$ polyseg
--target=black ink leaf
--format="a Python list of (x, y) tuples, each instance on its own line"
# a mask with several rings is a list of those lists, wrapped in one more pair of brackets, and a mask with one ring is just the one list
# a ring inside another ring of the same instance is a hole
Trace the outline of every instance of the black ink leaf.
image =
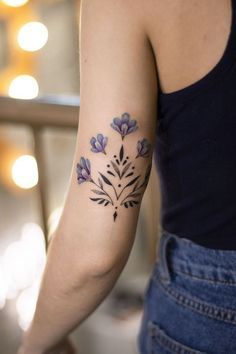
[(137, 182), (133, 188), (132, 192), (134, 192), (138, 186), (139, 182), (138, 180)]
[(103, 175), (103, 174), (99, 172), (99, 173), (101, 176), (104, 182), (109, 185), (113, 185), (112, 184), (107, 177)]
[(139, 204), (139, 201), (135, 200), (132, 200), (132, 203), (137, 204)]
[(130, 200), (125, 202), (124, 201), (124, 205), (127, 209), (130, 205), (130, 207), (134, 207), (135, 205), (139, 204), (139, 201), (134, 200)]
[(98, 176), (98, 181), (101, 188), (103, 189), (103, 185), (102, 181)]
[(118, 175), (120, 178), (120, 171), (116, 164), (112, 161), (110, 161), (115, 171)]
[(96, 194), (102, 195), (106, 195), (107, 194), (99, 190), (92, 189), (91, 191), (92, 191)]
[(106, 204), (111, 203), (109, 200), (102, 198), (92, 198), (90, 197), (91, 200), (97, 202), (98, 204), (102, 204), (105, 202), (107, 203), (104, 205), (108, 205)]
[(91, 198), (91, 197), (89, 198), (93, 201), (98, 201), (102, 199), (100, 198)]
[(115, 176), (115, 174), (113, 172), (109, 171), (106, 172), (113, 176)]
[(151, 164), (147, 167), (145, 177), (145, 182), (147, 182), (149, 178), (151, 171)]
[(104, 205), (105, 206), (107, 206), (109, 203), (109, 201), (106, 201)]
[(123, 159), (124, 153), (124, 149), (122, 144), (119, 155), (120, 161), (124, 160)]
[(129, 174), (124, 177), (127, 177), (132, 176), (134, 173), (133, 172), (129, 173)]
[(131, 193), (130, 196), (135, 197), (133, 198), (140, 196), (142, 194), (140, 193)]
[(150, 176), (151, 170), (152, 165), (151, 164), (147, 167), (145, 175), (144, 180), (141, 185), (140, 185), (138, 189), (139, 189), (144, 186), (147, 185), (148, 181)]
[(129, 168), (131, 164), (131, 162), (129, 162), (123, 169), (121, 175), (121, 179), (125, 173), (126, 173)]
[(131, 186), (131, 185), (137, 181), (138, 178), (139, 180), (140, 176), (140, 175), (136, 177), (129, 182), (125, 187)]

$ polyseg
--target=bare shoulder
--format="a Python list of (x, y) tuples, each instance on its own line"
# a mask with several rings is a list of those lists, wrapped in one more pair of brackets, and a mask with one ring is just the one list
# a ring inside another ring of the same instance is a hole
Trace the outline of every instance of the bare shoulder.
[(115, 25), (119, 22), (122, 26), (126, 27), (132, 25), (139, 24), (139, 26), (145, 23), (145, 18), (142, 10), (143, 10), (142, 6), (146, 2), (142, 0), (131, 1), (133, 0), (81, 0), (81, 8), (83, 11), (83, 13), (87, 13), (92, 12), (96, 17), (96, 21), (104, 20), (104, 25), (109, 23)]
[[(204, 76), (219, 60), (222, 55), (230, 28), (231, 3), (230, 0), (210, 0), (206, 1), (198, 0), (147, 0), (143, 2), (143, 18), (145, 22), (145, 29), (153, 50), (158, 70), (159, 80), (160, 86), (164, 92), (172, 92), (187, 86)], [(140, 5), (137, 5), (140, 15), (142, 10)], [(140, 4), (142, 0), (138, 0)]]
[[(92, 18), (94, 28), (99, 23), (103, 23), (103, 30), (107, 30), (111, 33), (112, 29), (117, 28), (124, 33), (128, 30), (133, 30), (138, 35), (147, 33), (150, 27), (154, 24), (151, 18), (155, 19), (156, 27), (160, 22), (157, 17), (162, 16), (162, 19), (164, 14), (160, 9), (162, 1), (158, 1), (136, 0), (137, 1), (129, 0), (81, 0), (81, 9), (84, 15), (83, 17), (87, 19)], [(167, 13), (168, 11), (168, 6), (165, 6)], [(163, 5), (162, 10), (163, 12)]]
[(154, 41), (164, 38), (169, 34), (170, 36), (177, 30), (185, 27), (195, 18), (197, 21), (200, 16), (204, 21), (206, 17), (201, 16), (207, 12), (207, 8), (211, 9), (212, 0), (210, 0), (208, 5), (200, 0), (126, 0), (81, 0), (81, 5), (84, 12), (91, 11), (94, 15), (93, 20), (95, 20), (94, 27), (98, 21), (102, 21), (105, 29), (109, 29), (110, 30), (116, 26), (121, 26), (124, 32), (130, 27), (140, 34), (142, 32), (146, 32)]

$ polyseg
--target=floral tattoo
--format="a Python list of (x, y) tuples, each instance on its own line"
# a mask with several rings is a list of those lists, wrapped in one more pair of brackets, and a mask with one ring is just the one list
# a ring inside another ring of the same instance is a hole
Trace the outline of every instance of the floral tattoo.
[[(143, 177), (135, 172), (135, 166), (134, 162), (136, 158), (145, 158), (150, 157), (151, 145), (146, 138), (138, 140), (136, 148), (136, 155), (134, 161), (130, 161), (128, 156), (125, 155), (125, 149), (123, 143), (124, 138), (129, 134), (137, 130), (138, 128), (136, 120), (130, 118), (130, 114), (126, 112), (121, 115), (121, 117), (115, 117), (110, 125), (112, 128), (120, 134), (122, 142), (118, 154), (114, 154), (107, 164), (107, 169), (106, 174), (99, 172), (100, 177), (95, 181), (91, 174), (91, 165), (89, 159), (81, 156), (79, 164), (77, 162), (77, 177), (78, 185), (88, 181), (96, 187), (90, 190), (97, 196), (89, 197), (92, 201), (104, 206), (111, 205), (113, 208), (113, 220), (115, 221), (118, 215), (118, 208), (123, 207), (127, 208), (137, 206), (140, 202), (140, 197), (142, 193), (142, 189), (145, 188), (148, 182), (151, 170), (151, 162), (148, 166)], [(90, 139), (91, 151), (95, 153), (102, 153), (107, 155), (106, 148), (109, 138), (100, 133), (95, 138), (94, 136)]]

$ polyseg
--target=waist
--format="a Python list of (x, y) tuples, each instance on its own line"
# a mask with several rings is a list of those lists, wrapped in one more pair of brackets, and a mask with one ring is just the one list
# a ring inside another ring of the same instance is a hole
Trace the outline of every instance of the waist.
[[(171, 233), (162, 228), (158, 248), (156, 263), (153, 269), (153, 272), (159, 271), (163, 281), (170, 282), (173, 274), (180, 274), (201, 280), (206, 280), (212, 282), (232, 285), (236, 285), (236, 250), (225, 250), (208, 248), (198, 244), (186, 238), (180, 237), (177, 234)], [(155, 267), (157, 263), (159, 267)]]

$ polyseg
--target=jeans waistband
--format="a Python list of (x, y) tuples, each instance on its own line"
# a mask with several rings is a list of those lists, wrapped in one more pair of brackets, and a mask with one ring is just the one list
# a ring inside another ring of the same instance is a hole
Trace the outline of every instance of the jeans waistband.
[(167, 283), (171, 283), (171, 278), (172, 272), (180, 273), (197, 278), (215, 282), (220, 282), (230, 284), (236, 284), (236, 250), (224, 250), (209, 248), (198, 244), (186, 238), (178, 236), (177, 234), (171, 233), (161, 228), (160, 235), (160, 239), (158, 245), (157, 255), (158, 257), (157, 261), (159, 264), (159, 270), (162, 280)]

